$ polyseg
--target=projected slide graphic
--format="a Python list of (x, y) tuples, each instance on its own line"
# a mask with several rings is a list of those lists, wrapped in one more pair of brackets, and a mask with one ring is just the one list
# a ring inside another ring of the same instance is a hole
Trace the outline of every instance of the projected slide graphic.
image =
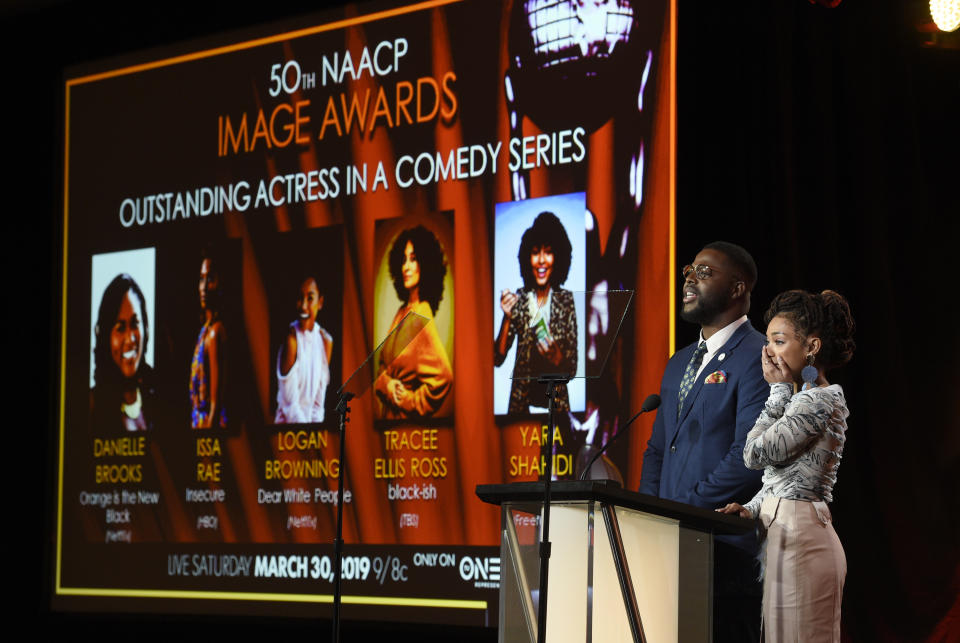
[[(333, 589), (333, 541), (338, 503), (344, 506), (344, 617), (496, 626), (499, 588), (499, 512), (475, 498), (475, 485), (536, 479), (543, 474), (542, 446), (551, 443), (558, 478), (574, 477), (578, 452), (606, 442), (657, 385), (670, 350), (673, 201), (673, 71), (671, 2), (586, 4), (569, 1), (431, 0), (417, 3), (362, 4), (304, 19), (289, 31), (231, 35), (67, 72), (65, 83), (61, 375), (54, 604), (63, 609), (194, 611), (198, 599), (211, 611), (329, 616)], [(510, 377), (551, 367), (576, 371), (596, 365), (598, 352), (613, 355), (597, 378), (573, 380), (564, 388), (557, 427), (547, 427), (543, 394), (535, 382)], [(409, 344), (392, 337), (377, 351), (351, 406), (342, 463), (336, 392), (411, 311), (428, 322)], [(612, 448), (611, 460), (631, 487), (640, 479), (639, 437)], [(622, 327), (615, 327), (602, 297), (584, 298), (582, 292), (631, 291), (635, 302)]]

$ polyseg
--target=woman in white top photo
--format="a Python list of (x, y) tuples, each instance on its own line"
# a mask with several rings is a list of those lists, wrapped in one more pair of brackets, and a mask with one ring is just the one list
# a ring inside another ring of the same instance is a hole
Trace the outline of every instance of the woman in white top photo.
[(274, 423), (323, 423), (326, 390), (330, 382), (330, 361), (333, 345), (333, 338), (317, 321), (317, 316), (323, 305), (323, 295), (320, 291), (316, 279), (307, 276), (300, 284), (297, 301), (298, 318), (290, 324), (288, 333), (279, 351), (277, 359), (277, 406)]

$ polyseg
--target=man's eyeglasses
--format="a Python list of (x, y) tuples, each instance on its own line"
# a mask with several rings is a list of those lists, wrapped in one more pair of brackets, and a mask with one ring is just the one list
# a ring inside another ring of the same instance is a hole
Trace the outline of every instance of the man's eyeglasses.
[(704, 264), (700, 264), (696, 265), (686, 265), (681, 270), (681, 275), (685, 281), (691, 273), (695, 273), (697, 278), (698, 279), (702, 280), (710, 278), (714, 272), (721, 273), (723, 272)]

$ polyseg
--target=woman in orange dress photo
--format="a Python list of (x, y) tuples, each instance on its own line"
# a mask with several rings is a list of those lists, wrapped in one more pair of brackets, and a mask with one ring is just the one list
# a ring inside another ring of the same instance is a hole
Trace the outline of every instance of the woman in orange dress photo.
[(377, 413), (379, 418), (395, 419), (433, 416), (440, 408), (452, 390), (453, 376), (450, 361), (433, 320), (442, 300), (447, 265), (442, 247), (433, 232), (419, 225), (399, 233), (389, 252), (389, 270), (397, 296), (403, 302), (391, 323), (392, 332), (408, 313), (415, 313), (426, 320), (426, 326), (407, 343), (409, 336), (401, 332), (389, 335), (382, 348), (375, 387), (378, 402)]

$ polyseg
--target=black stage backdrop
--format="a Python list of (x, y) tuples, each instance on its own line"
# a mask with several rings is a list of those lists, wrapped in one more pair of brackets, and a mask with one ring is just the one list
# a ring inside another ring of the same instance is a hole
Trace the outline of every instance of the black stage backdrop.
[[(679, 2), (678, 141), (678, 262), (687, 263), (704, 243), (719, 238), (739, 242), (753, 252), (761, 272), (750, 317), (758, 327), (771, 296), (787, 288), (834, 289), (849, 297), (858, 326), (855, 360), (834, 378), (845, 387), (851, 409), (850, 430), (833, 505), (836, 527), (846, 550), (849, 567), (844, 602), (844, 641), (956, 641), (960, 636), (960, 569), (957, 490), (960, 465), (960, 389), (956, 242), (960, 162), (960, 50), (925, 47), (916, 27), (926, 2), (845, 0), (833, 10), (801, 0), (717, 3)], [(134, 634), (139, 639), (253, 634), (299, 635), (316, 625), (320, 641), (328, 635), (326, 624), (297, 621), (59, 615), (49, 613), (51, 569), (58, 322), (62, 155), (61, 68), (71, 64), (313, 11), (324, 2), (261, 3), (248, 9), (229, 2), (191, 3), (179, 1), (154, 4), (55, 2), (13, 4), (0, 11), (4, 37), (5, 220), (7, 289), (8, 408), (14, 409), (7, 431), (7, 551), (8, 587), (19, 578), (22, 622), (29, 630)], [(344, 640), (361, 640), (388, 630), (395, 640), (495, 640), (496, 632), (346, 624)], [(695, 328), (678, 321), (677, 347), (695, 339)]]
[[(917, 3), (844, 1), (833, 10), (803, 2), (680, 3), (678, 69), (678, 261), (690, 261), (702, 243), (717, 236), (744, 243), (756, 258), (760, 276), (750, 317), (761, 328), (765, 309), (775, 294), (787, 288), (834, 289), (848, 297), (858, 326), (855, 360), (833, 378), (844, 386), (850, 406), (849, 433), (832, 505), (836, 528), (849, 559), (842, 618), (845, 641), (960, 641), (958, 499), (960, 464), (960, 417), (957, 318), (960, 306), (950, 286), (960, 211), (956, 188), (960, 172), (960, 52), (923, 49), (912, 21)], [(678, 327), (678, 346), (694, 339), (692, 328)]]

